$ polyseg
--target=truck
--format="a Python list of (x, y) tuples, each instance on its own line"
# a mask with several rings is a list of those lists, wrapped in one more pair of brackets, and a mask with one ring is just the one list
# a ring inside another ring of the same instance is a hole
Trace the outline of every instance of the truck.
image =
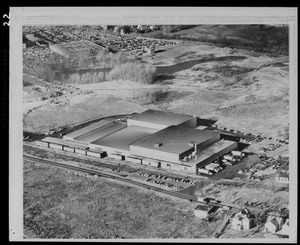
[(220, 167), (220, 164), (218, 163), (213, 163), (215, 162), (209, 164), (212, 166), (219, 167)]
[(243, 157), (246, 155), (242, 152), (240, 151), (231, 151), (231, 152), (234, 156)]
[(226, 160), (230, 161), (234, 161), (235, 160), (232, 156), (226, 155), (225, 155), (222, 157)]
[(207, 174), (205, 175), (210, 175), (210, 176), (214, 174), (209, 170), (201, 168), (199, 168), (198, 171), (200, 173)]
[(210, 165), (206, 165), (205, 168), (205, 169), (213, 171), (217, 172), (216, 171), (216, 167), (209, 164)]

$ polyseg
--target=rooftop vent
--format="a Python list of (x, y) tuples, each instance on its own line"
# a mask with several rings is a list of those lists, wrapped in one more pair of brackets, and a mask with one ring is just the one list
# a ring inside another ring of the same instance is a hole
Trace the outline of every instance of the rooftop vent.
[(157, 142), (159, 143), (155, 143), (154, 146), (155, 147), (160, 147), (164, 144), (161, 142)]
[(195, 147), (193, 146), (197, 143), (195, 142), (190, 142), (187, 144), (191, 147)]

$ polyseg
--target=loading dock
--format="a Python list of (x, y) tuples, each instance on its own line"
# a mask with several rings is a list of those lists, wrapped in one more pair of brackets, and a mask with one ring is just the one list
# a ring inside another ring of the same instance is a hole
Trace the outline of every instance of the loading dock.
[(36, 145), (45, 147), (49, 147), (49, 142), (37, 141), (36, 140)]
[(64, 149), (63, 145), (58, 144), (54, 143), (49, 143), (49, 147), (54, 149), (63, 150), (64, 150)]
[(84, 149), (75, 149), (75, 153), (77, 153), (83, 155), (87, 155), (87, 151)]
[(141, 158), (131, 157), (133, 156), (128, 156), (127, 155), (126, 160), (134, 163), (142, 164), (142, 162), (143, 162)]
[(75, 153), (75, 148), (67, 146), (64, 146), (64, 151), (66, 151), (70, 152)]
[(112, 153), (108, 156), (110, 157), (118, 160), (125, 160), (125, 156), (123, 155), (118, 154), (114, 153)]
[(93, 151), (87, 150), (86, 152), (87, 156), (91, 156), (99, 158), (102, 158), (106, 156), (106, 153), (104, 152), (97, 151)]
[(149, 166), (155, 167), (157, 168), (161, 167), (161, 163), (162, 162), (151, 159), (143, 159), (143, 164)]

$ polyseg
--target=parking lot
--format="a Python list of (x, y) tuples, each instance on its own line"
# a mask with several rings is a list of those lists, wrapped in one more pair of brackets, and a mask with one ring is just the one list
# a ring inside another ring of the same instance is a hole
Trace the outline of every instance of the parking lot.
[(172, 177), (167, 175), (159, 174), (153, 174), (142, 171), (139, 171), (132, 174), (130, 174), (130, 177), (136, 180), (142, 181), (151, 185), (158, 186), (167, 189), (176, 190), (181, 190), (191, 186), (196, 182), (187, 178)]
[[(154, 39), (137, 38), (133, 37), (134, 38), (116, 38), (112, 40), (108, 40), (98, 41), (97, 43), (103, 45), (101, 46), (109, 47), (116, 51), (128, 52), (129, 51), (136, 51), (136, 52), (140, 51), (141, 52), (145, 51), (145, 48), (149, 48), (152, 46), (158, 47), (163, 46), (170, 45), (174, 45), (177, 43), (173, 41), (158, 40)], [(134, 54), (134, 52), (133, 53), (130, 54)]]

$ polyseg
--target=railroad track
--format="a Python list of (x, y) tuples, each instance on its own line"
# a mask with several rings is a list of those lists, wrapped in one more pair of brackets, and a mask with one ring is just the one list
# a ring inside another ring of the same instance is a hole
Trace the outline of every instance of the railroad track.
[(162, 189), (158, 187), (152, 186), (142, 183), (128, 179), (124, 177), (119, 176), (102, 172), (98, 170), (94, 170), (81, 167), (75, 166), (70, 165), (59, 162), (57, 162), (50, 160), (43, 159), (36, 157), (23, 154), (23, 156), (24, 160), (28, 160), (38, 162), (68, 169), (85, 173), (102, 177), (114, 179), (123, 182), (128, 183), (132, 185), (138, 186), (150, 190), (179, 198), (191, 201), (197, 201), (197, 197), (190, 195), (173, 191)]

